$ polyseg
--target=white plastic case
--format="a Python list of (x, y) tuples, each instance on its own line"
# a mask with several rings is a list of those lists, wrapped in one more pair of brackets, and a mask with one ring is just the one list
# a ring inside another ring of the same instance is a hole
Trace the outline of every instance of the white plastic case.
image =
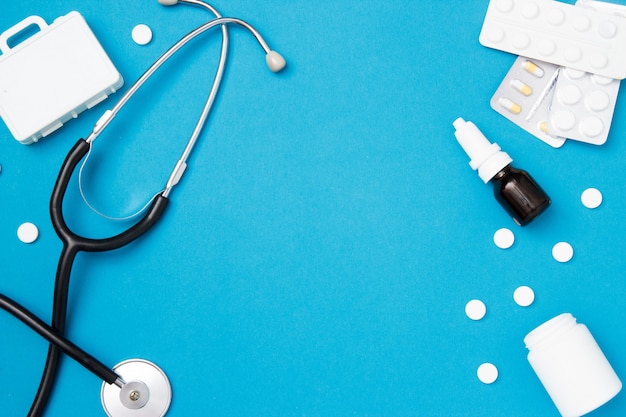
[[(0, 35), (0, 115), (17, 141), (23, 144), (30, 144), (51, 133), (83, 111), (94, 106), (119, 89), (123, 84), (123, 79), (90, 29), (82, 16), (75, 10), (47, 25), (40, 16), (29, 16)], [(39, 27), (39, 32), (15, 46), (9, 47), (8, 40), (33, 25)]]

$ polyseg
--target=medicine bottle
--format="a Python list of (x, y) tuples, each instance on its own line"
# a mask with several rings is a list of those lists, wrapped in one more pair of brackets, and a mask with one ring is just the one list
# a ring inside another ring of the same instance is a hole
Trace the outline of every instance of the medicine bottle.
[(524, 338), (524, 342), (529, 351), (527, 359), (563, 417), (579, 417), (601, 406), (612, 398), (621, 390), (622, 384), (590, 332), (586, 326), (577, 322), (571, 313), (563, 313), (544, 323), (532, 331)]
[(527, 224), (546, 209), (550, 204), (550, 199), (543, 190), (526, 171), (514, 168), (510, 165), (512, 161), (511, 157), (496, 144), (489, 141), (472, 122), (467, 122), (460, 117), (452, 123), (456, 130), (455, 137), (466, 153), (470, 158), (470, 167), (478, 172), (479, 177), (486, 183), (491, 182), (494, 188), (494, 194), (496, 199), (518, 225), (523, 226)]

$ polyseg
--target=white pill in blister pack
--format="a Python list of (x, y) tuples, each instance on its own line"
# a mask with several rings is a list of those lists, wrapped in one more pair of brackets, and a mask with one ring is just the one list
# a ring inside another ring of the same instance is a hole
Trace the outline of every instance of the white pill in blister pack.
[(554, 87), (559, 71), (559, 66), (545, 62), (536, 61), (523, 57), (518, 57), (491, 99), (490, 105), (496, 111), (531, 134), (553, 147), (557, 148), (563, 145), (566, 139), (557, 135), (552, 134), (548, 129), (548, 120)]
[(626, 77), (626, 56), (623, 52), (626, 45), (626, 20), (619, 16), (609, 14), (552, 0), (491, 0), (489, 4), (479, 39), (482, 45), (518, 55), (613, 78), (622, 79)]
[(567, 138), (597, 145), (605, 144), (610, 128), (620, 83), (618, 80), (568, 68), (562, 68), (559, 75), (554, 91), (548, 126), (549, 131)]
[(575, 2), (576, 6), (590, 8), (601, 12), (615, 14), (626, 18), (626, 6), (602, 1), (592, 0), (579, 0)]

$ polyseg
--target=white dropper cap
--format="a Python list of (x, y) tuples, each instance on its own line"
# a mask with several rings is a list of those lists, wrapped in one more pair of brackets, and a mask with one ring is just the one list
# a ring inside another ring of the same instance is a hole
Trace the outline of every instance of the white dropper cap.
[(480, 178), (486, 183), (490, 181), (494, 176), (513, 161), (511, 157), (505, 152), (495, 143), (492, 144), (472, 122), (467, 122), (462, 118), (458, 118), (452, 123), (455, 129), (455, 137), (466, 153), (470, 158), (470, 166), (473, 170), (477, 170)]

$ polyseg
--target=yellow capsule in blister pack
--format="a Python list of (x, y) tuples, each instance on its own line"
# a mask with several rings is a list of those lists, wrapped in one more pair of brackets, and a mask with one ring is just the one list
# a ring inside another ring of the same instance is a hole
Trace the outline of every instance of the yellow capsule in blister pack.
[(555, 84), (560, 71), (559, 66), (548, 62), (538, 61), (522, 56), (518, 56), (505, 77), (490, 100), (490, 106), (497, 112), (515, 124), (549, 145), (556, 148), (561, 146), (566, 139), (548, 132), (548, 124), (541, 125), (541, 122), (549, 119), (550, 110)]
[(529, 96), (531, 95), (533, 90), (532, 89), (529, 85), (523, 82), (518, 79), (512, 79), (510, 83), (511, 87), (525, 96)]
[(503, 97), (498, 100), (498, 101), (500, 105), (509, 111), (514, 114), (518, 114), (522, 112), (522, 107), (518, 104), (509, 99)]
[(523, 68), (528, 72), (539, 78), (543, 77), (544, 73), (545, 73), (543, 69), (533, 62), (529, 60), (525, 60), (523, 64)]

